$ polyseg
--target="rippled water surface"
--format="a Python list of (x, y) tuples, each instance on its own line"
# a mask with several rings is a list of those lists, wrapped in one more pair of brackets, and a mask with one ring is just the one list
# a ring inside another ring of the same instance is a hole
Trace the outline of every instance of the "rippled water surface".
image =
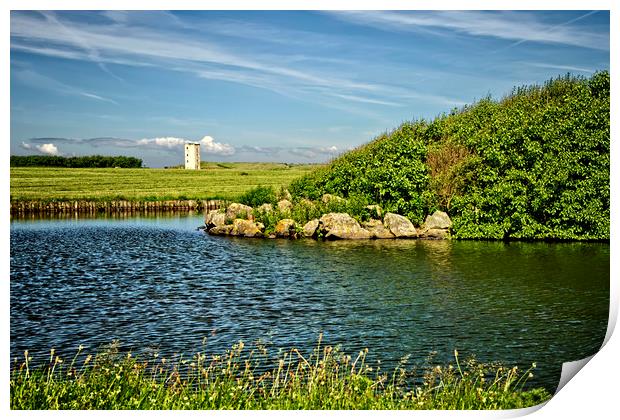
[(350, 355), (368, 346), (373, 361), (390, 366), (408, 353), (412, 364), (423, 364), (431, 352), (436, 352), (435, 363), (451, 363), (454, 349), (483, 361), (500, 361), (527, 367), (534, 361), (538, 366), (534, 383), (554, 389), (558, 381), (562, 362), (582, 358), (597, 352), (606, 332), (609, 298), (609, 245), (576, 243), (511, 243), (458, 241), (366, 241), (330, 242), (248, 239), (211, 237), (196, 229), (202, 222), (201, 216), (171, 216), (154, 218), (12, 221), (10, 234), (11, 276), (11, 357), (20, 356), (25, 349), (41, 357), (53, 347), (72, 354), (80, 343), (93, 350), (118, 338), (123, 347), (146, 354), (159, 348), (160, 354), (191, 353), (202, 349), (203, 338), (207, 336), (207, 350), (218, 354), (237, 341), (263, 340), (275, 349), (293, 346), (310, 349), (322, 331), (327, 342), (340, 345)]

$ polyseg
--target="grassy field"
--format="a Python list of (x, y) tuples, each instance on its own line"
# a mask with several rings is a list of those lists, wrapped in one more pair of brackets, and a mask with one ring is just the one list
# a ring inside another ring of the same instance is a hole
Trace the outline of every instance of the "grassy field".
[(367, 349), (351, 357), (329, 346), (321, 346), (320, 342), (312, 354), (303, 354), (294, 348), (279, 355), (279, 360), (269, 359), (266, 348), (259, 346), (249, 351), (241, 341), (224, 355), (207, 355), (199, 352), (193, 358), (171, 362), (155, 354), (144, 359), (115, 350), (114, 346), (93, 356), (76, 354), (72, 361), (62, 359), (52, 350), (44, 367), (34, 368), (27, 351), (21, 361), (15, 358), (10, 381), (10, 409), (304, 409), (511, 409), (539, 405), (552, 396), (542, 388), (526, 389), (526, 381), (533, 376), (534, 364), (524, 371), (499, 365), (483, 365), (472, 360), (460, 361), (455, 350), (454, 365), (429, 367), (422, 372), (399, 367), (390, 372), (383, 372), (366, 364)]
[(273, 187), (277, 190), (289, 184), (291, 180), (311, 171), (321, 165), (296, 165), (276, 163), (203, 163), (203, 171), (187, 171), (183, 169), (121, 169), (107, 168), (103, 169), (87, 168), (22, 168), (15, 167), (10, 169), (10, 184), (11, 200), (56, 201), (89, 200), (102, 201), (119, 199), (136, 200), (215, 199), (233, 199), (249, 189), (260, 185)]

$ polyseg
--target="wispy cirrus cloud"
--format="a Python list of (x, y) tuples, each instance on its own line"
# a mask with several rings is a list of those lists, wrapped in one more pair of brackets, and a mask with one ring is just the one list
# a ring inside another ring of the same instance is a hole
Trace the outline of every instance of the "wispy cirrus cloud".
[[(304, 83), (325, 88), (366, 89), (373, 86), (365, 83), (324, 75), (319, 75), (299, 69), (276, 65), (272, 62), (264, 62), (257, 58), (237, 54), (212, 42), (203, 39), (199, 41), (178, 32), (168, 33), (138, 26), (104, 25), (86, 24), (78, 22), (64, 23), (65, 28), (71, 26), (71, 31), (57, 31), (54, 24), (30, 15), (15, 14), (12, 18), (11, 34), (19, 41), (11, 45), (16, 49), (22, 49), (24, 41), (46, 42), (46, 50), (38, 52), (53, 55), (57, 53), (63, 57), (71, 57), (93, 60), (92, 54), (84, 52), (84, 44), (98, 51), (95, 62), (107, 61), (109, 57), (121, 58), (126, 63), (142, 63), (146, 61), (154, 65), (169, 66), (170, 61), (177, 63), (174, 69), (194, 72), (199, 75), (204, 70), (204, 76), (239, 81), (241, 71), (247, 71), (264, 76), (276, 76), (286, 79), (281, 81)], [(206, 69), (199, 68), (198, 64), (208, 65)], [(254, 77), (258, 82), (262, 79)]]
[(609, 34), (599, 33), (569, 25), (596, 12), (587, 12), (575, 19), (558, 24), (551, 24), (540, 19), (540, 15), (526, 12), (498, 11), (421, 11), (411, 12), (379, 11), (340, 11), (328, 13), (337, 18), (355, 24), (370, 26), (378, 29), (392, 31), (425, 31), (431, 28), (436, 30), (454, 32), (477, 37), (490, 37), (518, 42), (534, 42), (558, 44), (601, 50), (609, 50)]
[(97, 66), (106, 73), (118, 80), (123, 81), (123, 79), (110, 71), (106, 64), (101, 58), (98, 49), (91, 45), (78, 34), (74, 33), (72, 29), (68, 26), (63, 24), (52, 11), (41, 11), (40, 13), (44, 16), (47, 21), (56, 27), (57, 31), (61, 31), (73, 39), (75, 44), (81, 48), (92, 62), (96, 63)]
[[(194, 32), (181, 30), (170, 31), (164, 24), (159, 26), (131, 24), (127, 14), (107, 12), (108, 24), (62, 19), (62, 15), (45, 13), (39, 16), (31, 13), (14, 13), (11, 18), (11, 48), (15, 50), (61, 58), (93, 62), (109, 73), (106, 63), (139, 66), (151, 66), (189, 73), (201, 78), (219, 80), (243, 84), (273, 91), (279, 94), (342, 109), (342, 104), (361, 104), (367, 106), (405, 106), (406, 104), (392, 100), (393, 89), (384, 83), (356, 78), (357, 66), (350, 61), (318, 56), (315, 61), (322, 62), (326, 67), (308, 67), (306, 62), (314, 60), (312, 54), (297, 54), (252, 53), (206, 37), (196, 38)], [(263, 29), (258, 25), (245, 25), (238, 23), (240, 31), (260, 33), (265, 40), (275, 34), (273, 29)], [(167, 19), (177, 23), (176, 28), (183, 25), (181, 19), (169, 13), (157, 14), (157, 19)], [(236, 27), (226, 27), (220, 23), (211, 31), (219, 33), (234, 31)], [(400, 85), (399, 90), (405, 90), (411, 96), (421, 92)], [(311, 34), (305, 34), (305, 39), (311, 39)], [(349, 107), (350, 112), (355, 112), (355, 107)], [(292, 39), (281, 36), (277, 39)], [(251, 33), (243, 35), (249, 37)]]
[(560, 70), (564, 71), (573, 72), (594, 73), (595, 70), (588, 68), (569, 65), (556, 64), (552, 63), (536, 62), (522, 62), (523, 65), (528, 66), (541, 68), (548, 69)]
[(17, 80), (26, 85), (37, 88), (55, 92), (63, 95), (78, 96), (118, 105), (116, 101), (91, 92), (85, 91), (73, 86), (70, 86), (57, 80), (39, 73), (31, 69), (23, 69), (16, 69), (12, 74)]
[(333, 93), (332, 95), (336, 97), (346, 99), (352, 101), (364, 103), (376, 104), (390, 106), (402, 106), (402, 104), (391, 101), (376, 99), (371, 98), (345, 94)]

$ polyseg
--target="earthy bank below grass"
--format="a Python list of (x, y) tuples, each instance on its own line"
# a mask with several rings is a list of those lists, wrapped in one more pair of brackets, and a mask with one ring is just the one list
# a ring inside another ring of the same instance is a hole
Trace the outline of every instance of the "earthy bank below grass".
[(453, 220), (452, 236), (456, 238), (479, 239), (551, 239), (594, 240), (609, 239), (610, 219), (610, 76), (608, 72), (598, 72), (588, 79), (568, 76), (551, 80), (541, 86), (518, 87), (509, 95), (500, 100), (485, 98), (474, 104), (438, 117), (431, 121), (419, 120), (405, 123), (393, 131), (335, 159), (331, 164), (295, 180), (289, 188), (294, 198), (318, 199), (326, 193), (381, 206), (384, 210), (404, 215), (417, 225), (436, 210), (446, 211)]
[(320, 165), (294, 165), (274, 163), (203, 163), (202, 171), (193, 171), (181, 169), (69, 168), (10, 168), (10, 183), (11, 201), (66, 201), (85, 200), (100, 201), (123, 200), (138, 201), (227, 199), (232, 200), (250, 189), (259, 185), (268, 186), (278, 190), (287, 185), (294, 179), (314, 170)]
[(321, 346), (320, 341), (313, 353), (305, 356), (295, 348), (281, 354), (277, 360), (268, 359), (266, 348), (259, 346), (249, 352), (241, 341), (225, 354), (213, 356), (197, 353), (193, 358), (172, 363), (155, 355), (142, 359), (127, 353), (119, 353), (114, 346), (91, 357), (78, 354), (72, 361), (61, 360), (52, 350), (48, 365), (36, 369), (31, 366), (31, 357), (25, 354), (25, 360), (15, 360), (10, 379), (10, 409), (508, 409), (528, 407), (545, 402), (552, 396), (543, 389), (526, 389), (525, 385), (535, 365), (524, 372), (495, 365), (483, 365), (471, 360), (461, 362), (456, 351), (454, 366), (428, 368), (422, 373), (400, 367), (386, 373), (372, 369), (365, 361), (367, 350), (353, 356), (343, 354), (336, 348)]

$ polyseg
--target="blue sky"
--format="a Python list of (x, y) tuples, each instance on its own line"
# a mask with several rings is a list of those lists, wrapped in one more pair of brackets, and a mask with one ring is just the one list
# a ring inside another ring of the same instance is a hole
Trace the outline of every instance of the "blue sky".
[(497, 99), (517, 85), (539, 83), (566, 72), (587, 76), (598, 70), (609, 70), (609, 11), (290, 11), (191, 11), (11, 12), (11, 154), (57, 154), (66, 156), (96, 154), (130, 155), (142, 158), (149, 167), (182, 164), (185, 141), (201, 141), (202, 160), (235, 161), (322, 162), (408, 120), (432, 117), (490, 94)]

